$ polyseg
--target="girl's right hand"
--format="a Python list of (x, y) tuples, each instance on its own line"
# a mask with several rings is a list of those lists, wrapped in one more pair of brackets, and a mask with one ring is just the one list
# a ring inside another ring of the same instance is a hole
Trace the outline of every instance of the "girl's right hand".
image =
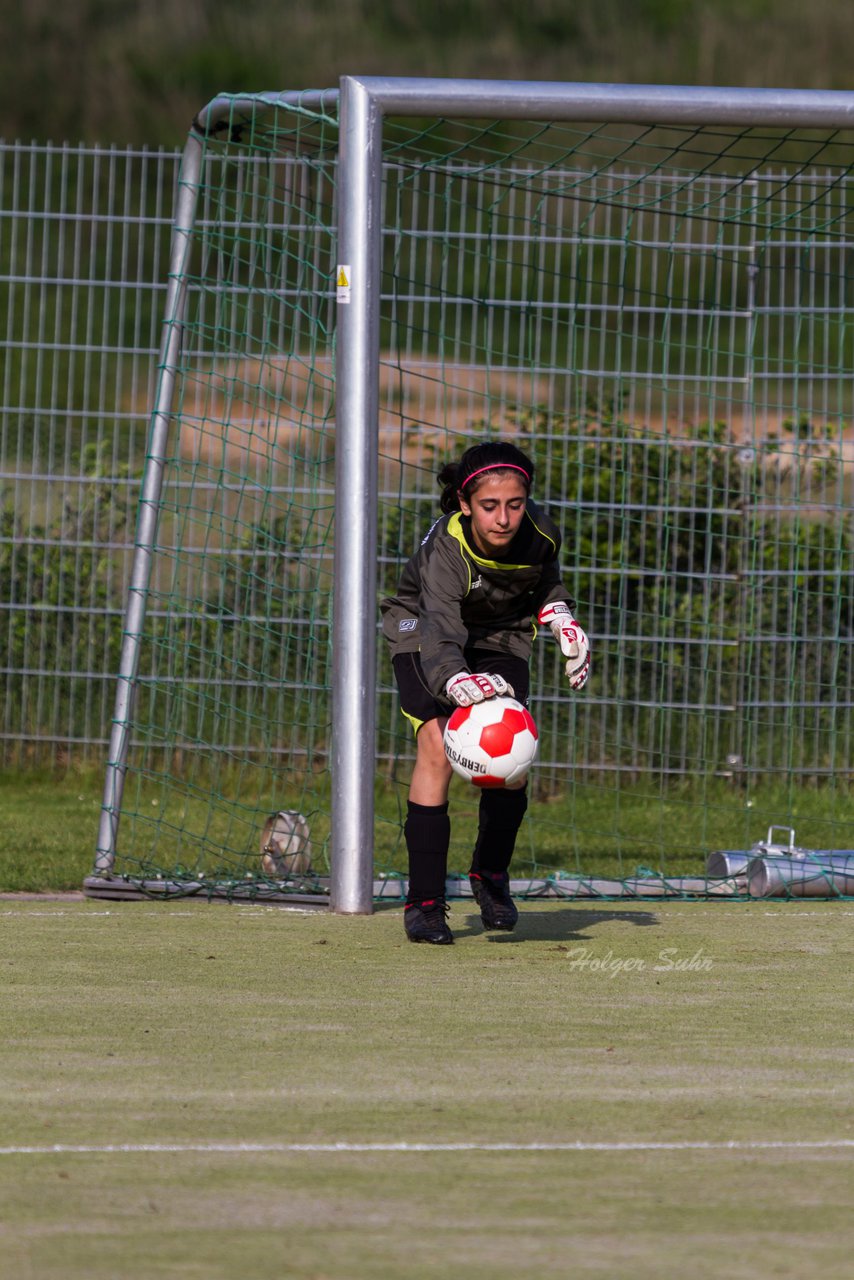
[(514, 690), (503, 677), (497, 674), (488, 675), (464, 671), (456, 674), (447, 681), (445, 691), (447, 698), (459, 707), (466, 707), (497, 695), (514, 696)]

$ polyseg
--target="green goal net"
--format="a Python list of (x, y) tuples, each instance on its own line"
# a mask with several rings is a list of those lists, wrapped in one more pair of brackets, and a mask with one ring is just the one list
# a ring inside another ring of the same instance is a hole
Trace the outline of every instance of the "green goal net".
[[(846, 851), (854, 842), (850, 779), (854, 623), (850, 459), (854, 354), (852, 254), (848, 239), (854, 135), (839, 130), (390, 118), (384, 127), (380, 352), (378, 593), (387, 592), (438, 512), (436, 470), (477, 438), (511, 437), (536, 460), (535, 494), (563, 528), (563, 572), (593, 646), (593, 674), (583, 694), (570, 694), (552, 638), (535, 642), (531, 707), (542, 742), (512, 871), (520, 891), (568, 893), (747, 892), (743, 864), (709, 861), (724, 851)], [(346, 619), (330, 628), (334, 527), (337, 108), (333, 93), (325, 103), (235, 100), (231, 116), (203, 137), (197, 208), (186, 266), (186, 303), (133, 696), (125, 721), (127, 751), (109, 882), (145, 892), (321, 897), (327, 890), (330, 819), (330, 667), (333, 645), (346, 643)], [(397, 706), (388, 658), (380, 644), (376, 671), (377, 743), (365, 745), (376, 794), (375, 871), (378, 893), (397, 892), (406, 868), (401, 829), (414, 742)], [(452, 872), (464, 873), (476, 823), (477, 793), (454, 779)], [(833, 892), (854, 891), (854, 876), (830, 875), (827, 852), (820, 875)], [(271, 851), (268, 818), (283, 811), (284, 853)]]

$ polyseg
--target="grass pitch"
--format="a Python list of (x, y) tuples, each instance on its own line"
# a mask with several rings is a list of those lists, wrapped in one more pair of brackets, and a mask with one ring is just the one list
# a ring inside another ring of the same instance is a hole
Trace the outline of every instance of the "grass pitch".
[(151, 1277), (262, 1278), (520, 1277), (848, 1277), (854, 1238), (849, 1202), (854, 1154), (850, 941), (854, 903), (524, 904), (515, 935), (484, 935), (470, 903), (453, 904), (454, 948), (415, 947), (404, 940), (400, 907), (355, 919), (260, 906), (1, 900), (0, 1090), (0, 1275), (18, 1280), (147, 1280)]

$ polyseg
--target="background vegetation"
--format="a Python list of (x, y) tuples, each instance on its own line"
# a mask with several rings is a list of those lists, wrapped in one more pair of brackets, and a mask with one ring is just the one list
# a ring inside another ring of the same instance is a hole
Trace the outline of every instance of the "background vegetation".
[[(405, 6), (400, 0), (68, 0), (64, 7), (31, 0), (25, 8), (0, 0), (0, 133), (8, 139), (180, 146), (194, 113), (217, 93), (334, 85), (343, 72), (579, 80), (841, 87), (847, 85), (839, 51), (854, 21), (831, 0), (817, 0), (807, 15), (792, 0), (517, 0), (494, 7), (485, 0)], [(805, 590), (810, 581), (840, 583), (834, 600), (849, 630), (854, 602), (850, 590), (852, 530), (816, 522), (767, 539), (759, 514), (763, 471), (732, 465), (736, 442), (710, 425), (706, 451), (694, 451), (690, 468), (677, 442), (663, 441), (655, 469), (640, 471), (628, 464), (638, 446), (618, 407), (594, 422), (514, 421), (534, 446), (573, 430), (568, 460), (585, 479), (580, 508), (594, 510), (598, 483), (617, 494), (628, 508), (650, 502), (683, 508), (686, 486), (708, 494), (703, 530), (688, 522), (667, 529), (673, 554), (669, 576), (640, 578), (640, 569), (658, 562), (658, 527), (644, 520), (625, 526), (625, 546), (585, 516), (576, 533), (592, 567), (583, 596), (604, 603), (591, 612), (591, 630), (608, 632), (605, 614), (618, 606), (641, 635), (643, 618), (667, 614), (687, 644), (703, 640), (710, 627), (692, 583), (706, 569), (706, 546), (718, 547), (724, 560), (714, 568), (734, 577), (745, 545), (767, 545), (778, 577), (797, 569), (805, 622), (816, 626), (821, 592)], [(120, 629), (105, 611), (123, 608), (123, 577), (99, 549), (123, 544), (130, 536), (135, 466), (108, 460), (89, 443), (105, 429), (100, 418), (90, 429), (82, 388), (117, 383), (106, 340), (83, 361), (57, 320), (55, 383), (69, 388), (70, 427), (67, 435), (23, 424), (33, 439), (32, 462), (48, 473), (57, 462), (52, 442), (59, 440), (82, 481), (60, 508), (37, 504), (26, 529), (12, 491), (0, 492), (0, 600), (32, 603), (7, 632), (6, 664), (23, 677), (7, 697), (6, 712), (16, 727), (36, 735), (44, 670), (84, 672), (107, 650), (111, 673), (116, 665)], [(145, 241), (143, 227), (160, 212), (160, 187), (145, 181), (132, 166), (152, 161), (137, 154), (126, 170), (69, 156), (67, 186), (74, 178), (82, 217), (92, 206), (88, 245), (96, 287), (72, 307), (58, 286), (62, 265), (79, 251), (67, 218), (66, 185), (41, 181), (16, 155), (3, 172), (3, 190), (33, 193), (27, 236), (28, 268), (37, 262), (45, 279), (39, 307), (20, 307), (11, 285), (5, 309), (22, 327), (22, 350), (39, 348), (45, 314), (66, 316), (70, 325), (105, 335), (119, 333), (121, 349), (145, 348), (152, 341), (159, 299), (149, 291), (133, 310), (119, 310), (110, 287), (120, 257), (123, 271), (162, 281), (165, 270), (156, 263), (165, 246)], [(172, 676), (277, 670), (290, 688), (324, 687), (324, 649), (232, 624), (232, 617), (282, 616), (285, 600), (260, 598), (273, 562), (282, 585), (291, 571), (288, 544), (275, 520), (252, 528), (232, 562), (224, 564), (220, 587), (203, 597), (189, 618), (153, 623), (152, 644), (177, 655)], [(7, 866), (7, 887), (77, 884), (89, 863), (91, 811), (96, 809), (101, 777), (75, 776), (71, 760), (67, 795), (50, 795), (60, 809), (30, 840), (20, 833), (10, 843), (22, 856), (13, 876)], [(656, 683), (665, 667), (676, 680), (683, 654), (678, 644), (652, 665), (643, 651), (626, 650), (627, 665), (600, 670), (603, 693), (616, 701), (631, 670), (633, 696), (655, 703)], [(49, 706), (54, 738), (109, 723), (112, 681), (103, 684), (99, 718), (69, 678)], [(719, 631), (726, 643), (746, 629), (735, 624), (746, 604), (762, 611), (756, 630), (784, 635), (790, 622), (783, 596), (765, 593), (759, 603), (726, 597), (727, 627)], [(38, 387), (47, 382), (43, 360), (11, 353), (6, 376), (22, 403), (39, 404)], [(104, 188), (140, 186), (130, 226), (115, 252)], [(851, 667), (838, 647), (818, 662), (811, 656), (810, 685), (826, 690), (849, 686)], [(414, 539), (417, 511), (402, 510), (398, 524), (388, 524), (380, 556), (395, 564)], [(615, 823), (598, 819), (586, 822), (587, 852), (597, 856), (614, 847)], [(623, 600), (613, 596), (615, 556), (639, 566)], [(791, 669), (752, 671), (785, 703)], [(632, 853), (648, 862), (654, 836), (632, 826)], [(833, 701), (810, 733), (840, 737)], [(15, 280), (11, 235), (0, 242), (0, 274)], [(386, 814), (390, 864), (399, 853), (397, 813)], [(23, 823), (44, 811), (32, 794), (17, 797)], [(668, 739), (667, 751), (686, 746), (679, 734), (698, 731), (678, 727)], [(736, 668), (738, 649), (726, 649), (721, 670)], [(69, 821), (80, 819), (86, 835), (69, 839)], [(85, 851), (85, 867), (67, 855), (70, 844)], [(113, 495), (109, 476), (131, 482)], [(788, 805), (773, 804), (771, 818), (791, 813)]]
[(147, 0), (27, 0), (0, 0), (0, 135), (6, 138), (177, 145), (196, 111), (217, 93), (330, 86), (344, 73), (827, 88), (847, 88), (851, 79), (847, 54), (854, 36), (854, 10), (833, 0), (713, 0), (527, 0), (437, 0), (417, 6), (402, 0)]

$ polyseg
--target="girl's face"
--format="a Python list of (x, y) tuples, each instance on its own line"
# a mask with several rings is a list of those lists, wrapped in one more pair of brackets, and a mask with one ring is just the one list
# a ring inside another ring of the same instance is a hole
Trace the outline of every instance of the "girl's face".
[(523, 480), (514, 473), (490, 474), (486, 473), (480, 480), (467, 501), (460, 493), (459, 498), (462, 513), (471, 519), (472, 535), (478, 550), (488, 558), (501, 558), (523, 520), (527, 499), (527, 492)]

